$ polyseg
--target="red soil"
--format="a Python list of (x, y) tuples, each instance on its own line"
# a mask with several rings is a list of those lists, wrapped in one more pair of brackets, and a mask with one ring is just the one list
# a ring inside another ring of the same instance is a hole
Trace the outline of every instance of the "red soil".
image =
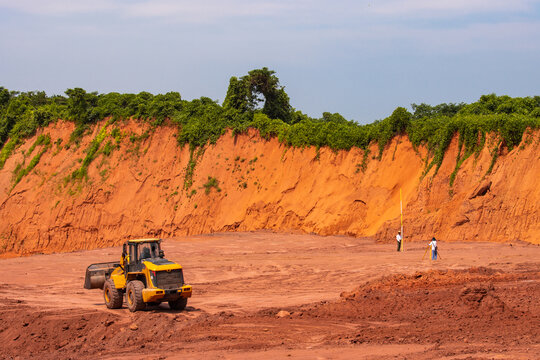
[(422, 260), (424, 246), (410, 244), (406, 252), (396, 253), (393, 245), (377, 244), (373, 240), (339, 236), (326, 237), (264, 233), (235, 233), (165, 240), (164, 247), (168, 258), (178, 261), (184, 266), (186, 279), (194, 288), (194, 294), (184, 312), (170, 311), (166, 305), (131, 314), (127, 309), (109, 310), (104, 306), (101, 291), (82, 289), (84, 270), (89, 263), (116, 260), (121, 251), (120, 247), (89, 251), (34, 256), (0, 260), (2, 267), (9, 270), (0, 283), (0, 358), (80, 359), (143, 358), (155, 359), (190, 358), (270, 359), (290, 357), (302, 359), (399, 358), (429, 359), (496, 358), (529, 359), (540, 357), (540, 304), (537, 300), (540, 293), (539, 246), (528, 244), (464, 243), (440, 243), (443, 261)]
[[(336, 152), (326, 149), (294, 149), (283, 146), (276, 139), (262, 140), (255, 131), (234, 137), (228, 132), (214, 145), (210, 145), (198, 159), (191, 189), (183, 189), (190, 150), (178, 146), (174, 127), (158, 127), (145, 140), (130, 142), (130, 134), (142, 134), (147, 126), (130, 121), (107, 127), (119, 126), (125, 135), (120, 145), (109, 157), (100, 154), (89, 166), (89, 181), (65, 181), (78, 168), (89, 144), (104, 123), (94, 128), (93, 134), (85, 136), (79, 145), (65, 149), (74, 124), (60, 121), (41, 131), (50, 135), (53, 144), (32, 172), (13, 188), (13, 172), (19, 163), (27, 165), (38, 150), (25, 156), (36, 138), (29, 139), (9, 158), (0, 174), (0, 257), (97, 248), (119, 244), (127, 238), (147, 236), (171, 237), (189, 234), (266, 229), (331, 235), (375, 236), (379, 242), (392, 242), (399, 225), (399, 192), (403, 189), (405, 232), (405, 247), (409, 241), (424, 241), (434, 235), (447, 241), (489, 241), (506, 242), (520, 240), (540, 244), (540, 185), (540, 131), (526, 135), (522, 146), (509, 153), (502, 151), (491, 174), (484, 176), (491, 162), (490, 143), (477, 157), (471, 156), (463, 163), (453, 186), (449, 187), (449, 178), (455, 166), (458, 149), (456, 139), (452, 142), (439, 172), (433, 177), (433, 170), (423, 179), (425, 149), (414, 150), (407, 138), (397, 137), (387, 147), (380, 161), (373, 158), (377, 151), (376, 146), (372, 147), (366, 167), (362, 172), (363, 151), (358, 149)], [(207, 195), (204, 186), (209, 177), (217, 178), (221, 192), (212, 187)], [(482, 185), (488, 191), (478, 192)]]
[[(60, 121), (41, 131), (51, 136), (52, 144), (32, 172), (14, 186), (13, 171), (21, 164), (26, 168), (40, 147), (29, 153), (36, 136), (19, 147), (0, 171), (0, 258), (0, 263), (7, 271), (0, 285), (0, 358), (281, 358), (285, 357), (346, 359), (402, 357), (420, 359), (445, 358), (540, 358), (539, 255), (540, 233), (540, 132), (526, 134), (523, 145), (509, 152), (502, 149), (491, 174), (485, 175), (491, 163), (493, 139), (478, 157), (472, 156), (463, 163), (451, 188), (449, 182), (458, 154), (457, 138), (453, 140), (437, 175), (432, 171), (423, 177), (426, 149), (415, 150), (407, 139), (399, 136), (388, 145), (380, 161), (372, 157), (378, 150), (373, 146), (363, 170), (363, 150), (334, 152), (328, 149), (293, 149), (282, 146), (276, 139), (262, 140), (255, 131), (234, 137), (228, 132), (198, 157), (191, 188), (184, 189), (190, 149), (178, 147), (174, 127), (159, 127), (141, 140), (130, 141), (130, 134), (142, 135), (148, 126), (129, 121), (107, 127), (119, 126), (125, 136), (109, 157), (100, 154), (88, 168), (88, 180), (76, 181), (67, 179), (80, 166), (90, 142), (105, 123), (99, 125), (77, 145), (66, 146), (74, 124)], [(177, 237), (164, 243), (168, 257), (185, 265), (186, 278), (195, 290), (186, 312), (172, 312), (164, 305), (131, 315), (126, 309), (111, 312), (104, 307), (101, 292), (82, 290), (84, 270), (90, 263), (117, 260), (121, 249), (106, 247), (119, 245), (124, 239), (144, 236)], [(399, 225), (400, 188), (404, 192), (405, 252), (396, 254), (393, 240)], [(421, 260), (426, 242), (433, 234), (440, 239), (442, 261)], [(265, 232), (220, 234), (183, 238), (177, 236), (221, 232), (247, 231), (260, 229), (325, 235), (282, 235)], [(219, 180), (219, 188), (204, 189), (209, 177)]]

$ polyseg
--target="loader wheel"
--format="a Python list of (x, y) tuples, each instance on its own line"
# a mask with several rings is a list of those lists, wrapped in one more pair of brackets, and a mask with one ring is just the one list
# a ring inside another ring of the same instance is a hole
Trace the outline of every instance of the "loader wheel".
[(187, 304), (187, 298), (179, 298), (178, 300), (170, 301), (168, 301), (169, 306), (171, 310), (184, 310)]
[(129, 282), (126, 288), (126, 295), (128, 308), (132, 312), (145, 309), (146, 305), (143, 300), (142, 293), (143, 288), (144, 290), (144, 284), (138, 280), (134, 280)]
[(123, 295), (121, 291), (115, 287), (114, 281), (112, 279), (108, 279), (105, 283), (103, 288), (104, 292), (104, 298), (107, 308), (112, 309), (117, 309), (122, 307), (123, 301)]

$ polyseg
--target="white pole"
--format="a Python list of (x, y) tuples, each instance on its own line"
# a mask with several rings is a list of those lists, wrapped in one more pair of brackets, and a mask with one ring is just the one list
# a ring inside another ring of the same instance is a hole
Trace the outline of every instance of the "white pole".
[(404, 241), (403, 224), (403, 214), (402, 197), (402, 191), (400, 187), (400, 203), (401, 221), (401, 250), (403, 253), (404, 249)]

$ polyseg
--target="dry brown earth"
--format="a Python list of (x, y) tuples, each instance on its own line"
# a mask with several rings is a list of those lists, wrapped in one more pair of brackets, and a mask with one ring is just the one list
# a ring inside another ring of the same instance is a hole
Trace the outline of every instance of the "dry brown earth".
[(82, 287), (85, 267), (90, 263), (117, 259), (121, 248), (115, 248), (5, 259), (0, 261), (5, 273), (0, 282), (0, 358), (81, 359), (171, 359), (175, 358), (212, 359), (294, 358), (299, 359), (381, 359), (392, 358), (425, 359), (531, 359), (540, 357), (540, 256), (540, 247), (522, 242), (507, 244), (466, 242), (440, 243), (442, 261), (423, 260), (424, 244), (406, 243), (406, 252), (396, 253), (393, 244), (378, 244), (368, 238), (284, 234), (256, 232), (185, 237), (166, 240), (164, 246), (168, 258), (178, 261), (184, 266), (186, 279), (194, 286), (194, 294), (185, 312), (171, 312), (166, 305), (133, 314), (126, 309), (106, 310), (99, 290), (86, 291)]

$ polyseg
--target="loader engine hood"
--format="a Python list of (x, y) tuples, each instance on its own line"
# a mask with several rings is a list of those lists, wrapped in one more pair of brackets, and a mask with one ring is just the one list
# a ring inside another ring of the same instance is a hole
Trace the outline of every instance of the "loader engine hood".
[(143, 264), (144, 264), (146, 268), (152, 271), (168, 271), (173, 270), (182, 269), (182, 266), (174, 262), (161, 258), (149, 258), (143, 260)]

